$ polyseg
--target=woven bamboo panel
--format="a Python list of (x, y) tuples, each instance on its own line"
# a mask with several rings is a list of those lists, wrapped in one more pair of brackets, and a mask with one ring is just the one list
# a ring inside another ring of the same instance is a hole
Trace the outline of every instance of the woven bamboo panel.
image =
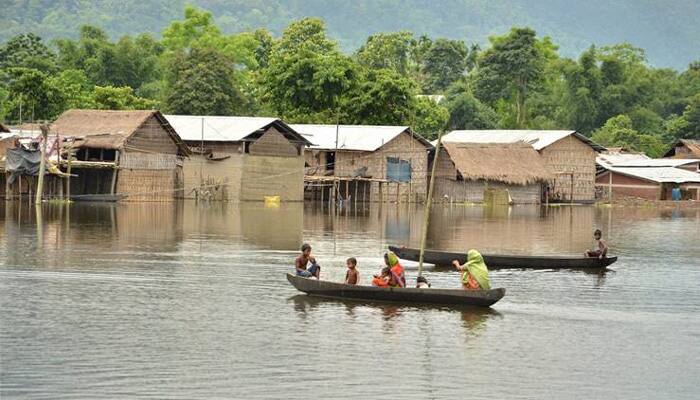
[(176, 181), (176, 173), (174, 169), (166, 170), (120, 169), (117, 182), (117, 193), (128, 195), (126, 201), (172, 201), (176, 197), (178, 185)]

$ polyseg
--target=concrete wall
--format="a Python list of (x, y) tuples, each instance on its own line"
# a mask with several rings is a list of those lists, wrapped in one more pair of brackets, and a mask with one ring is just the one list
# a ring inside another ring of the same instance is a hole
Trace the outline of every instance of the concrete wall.
[(595, 201), (595, 164), (596, 152), (588, 145), (573, 136), (569, 135), (545, 148), (540, 151), (547, 165), (556, 177), (553, 187), (553, 193), (558, 193), (562, 200), (571, 200), (571, 177), (569, 173), (573, 172), (574, 186), (573, 201), (590, 202)]

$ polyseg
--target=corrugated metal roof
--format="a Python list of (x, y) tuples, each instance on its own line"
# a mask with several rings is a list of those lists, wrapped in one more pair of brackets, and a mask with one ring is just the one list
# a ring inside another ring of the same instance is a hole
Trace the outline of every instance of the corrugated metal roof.
[[(312, 144), (311, 149), (332, 150), (336, 149), (336, 127), (338, 135), (337, 149), (342, 150), (365, 151), (375, 151), (402, 133), (410, 128), (406, 126), (384, 126), (362, 125), (340, 125), (292, 124), (292, 128), (306, 137)], [(419, 141), (423, 142), (426, 147), (430, 147), (430, 143), (419, 135), (413, 134)]]
[(631, 159), (633, 160), (622, 161), (618, 162), (612, 165), (619, 167), (679, 167), (688, 164), (696, 163), (700, 162), (700, 159)]
[(205, 141), (240, 141), (251, 134), (270, 125), (275, 122), (280, 120), (273, 117), (248, 117), (226, 116), (200, 116), (178, 115), (164, 115), (171, 125), (178, 133), (183, 140), (192, 141), (198, 141), (203, 139)]
[(606, 168), (620, 163), (631, 162), (641, 162), (651, 160), (650, 157), (643, 154), (635, 153), (604, 153), (596, 156), (596, 163), (601, 166), (606, 167)]
[(569, 130), (455, 130), (444, 136), (442, 140), (446, 142), (465, 143), (509, 143), (524, 142), (530, 144), (538, 151), (570, 135), (574, 135), (597, 151), (605, 151), (604, 147), (599, 145), (575, 131)]
[(610, 167), (609, 170), (617, 173), (640, 178), (660, 183), (700, 183), (700, 173), (697, 173), (673, 167)]

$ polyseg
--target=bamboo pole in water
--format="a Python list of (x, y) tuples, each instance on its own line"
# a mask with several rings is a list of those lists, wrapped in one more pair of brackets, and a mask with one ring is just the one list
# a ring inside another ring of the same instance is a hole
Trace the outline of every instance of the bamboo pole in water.
[(42, 139), (41, 157), (40, 164), (40, 169), (39, 174), (36, 194), (35, 201), (35, 205), (40, 205), (42, 200), (43, 192), (45, 170), (46, 160), (45, 161), (46, 156), (48, 135), (49, 130), (47, 125), (41, 125)]
[(419, 256), (418, 277), (422, 276), (425, 247), (427, 237), (431, 205), (435, 181), (435, 174), (440, 152), (442, 134), (442, 130), (439, 131), (435, 150), (435, 154), (431, 171), (431, 177), (425, 207), (424, 223), (423, 223)]

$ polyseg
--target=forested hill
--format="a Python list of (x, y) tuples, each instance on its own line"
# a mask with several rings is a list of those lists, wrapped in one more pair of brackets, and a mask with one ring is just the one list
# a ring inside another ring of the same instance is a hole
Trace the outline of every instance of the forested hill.
[(291, 20), (306, 16), (318, 16), (326, 21), (331, 36), (336, 38), (346, 50), (355, 50), (372, 33), (408, 29), (417, 35), (426, 34), (432, 37), (445, 37), (484, 44), (489, 35), (502, 34), (513, 26), (531, 26), (541, 35), (549, 35), (556, 39), (561, 55), (574, 57), (591, 44), (604, 45), (626, 41), (646, 50), (649, 60), (653, 65), (674, 67), (681, 70), (700, 55), (700, 0), (591, 0), (582, 1), (560, 0), (248, 0), (4, 0), (0, 30), (0, 43), (19, 33), (35, 32), (47, 40), (77, 36), (77, 25), (88, 24), (99, 26), (113, 37), (144, 32), (158, 33), (173, 20), (181, 18), (185, 4), (191, 4), (212, 12), (218, 25), (227, 33), (266, 27), (278, 35)]

